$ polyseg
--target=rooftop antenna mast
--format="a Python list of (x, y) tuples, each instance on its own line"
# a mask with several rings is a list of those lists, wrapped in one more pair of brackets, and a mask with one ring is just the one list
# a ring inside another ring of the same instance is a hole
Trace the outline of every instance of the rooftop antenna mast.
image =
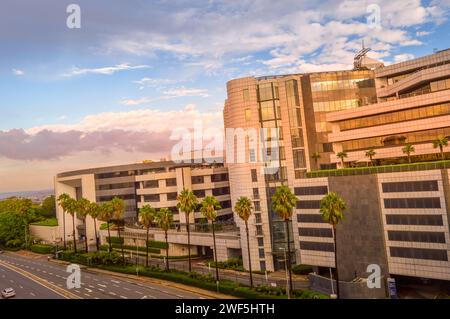
[(371, 49), (365, 47), (364, 40), (362, 40), (362, 49), (358, 52), (354, 58), (354, 69), (357, 70), (362, 69), (362, 65), (363, 59), (366, 55)]

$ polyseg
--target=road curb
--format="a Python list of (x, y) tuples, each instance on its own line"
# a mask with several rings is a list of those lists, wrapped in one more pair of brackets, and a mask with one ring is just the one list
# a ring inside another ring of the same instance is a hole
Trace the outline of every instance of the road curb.
[[(186, 285), (180, 284), (170, 281), (162, 280), (144, 276), (139, 276), (120, 273), (97, 268), (88, 267), (80, 264), (80, 268), (87, 272), (107, 274), (114, 277), (131, 279), (144, 282), (152, 283), (160, 285), (164, 285), (169, 287), (174, 288), (201, 295), (208, 298), (215, 299), (239, 299), (235, 297), (219, 293), (212, 292), (200, 288), (192, 287)], [(51, 258), (51, 262), (67, 265), (71, 263), (70, 262), (52, 259)]]

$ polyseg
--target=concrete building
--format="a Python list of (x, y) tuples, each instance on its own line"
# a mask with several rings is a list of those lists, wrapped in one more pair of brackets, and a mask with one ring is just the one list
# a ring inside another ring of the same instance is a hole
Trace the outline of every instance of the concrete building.
[[(355, 203), (346, 222), (346, 239), (356, 238), (360, 235), (366, 246), (361, 243), (356, 248), (343, 242), (339, 249), (346, 250), (348, 255), (344, 260), (348, 263), (359, 263), (351, 272), (341, 276), (345, 280), (353, 280), (355, 272), (364, 276), (369, 259), (377, 260), (385, 273), (400, 273), (420, 277), (448, 279), (445, 268), (449, 266), (445, 260), (436, 260), (433, 267), (443, 267), (432, 275), (429, 268), (423, 271), (397, 271), (401, 254), (419, 254), (423, 251), (402, 251), (402, 245), (394, 247), (388, 237), (393, 238), (396, 227), (404, 228), (405, 233), (418, 226), (395, 226), (387, 224), (383, 199), (384, 194), (379, 188), (386, 180), (395, 179), (409, 183), (410, 174), (381, 174), (356, 177), (313, 179), (308, 172), (320, 169), (332, 169), (341, 167), (337, 152), (347, 151), (346, 165), (356, 166), (369, 165), (364, 152), (374, 147), (376, 154), (374, 159), (378, 164), (401, 163), (407, 160), (401, 149), (409, 142), (415, 146), (414, 161), (438, 159), (439, 149), (433, 148), (432, 141), (439, 136), (450, 136), (450, 120), (447, 109), (450, 95), (450, 68), (450, 49), (429, 56), (390, 66), (385, 66), (372, 60), (365, 64), (368, 60), (363, 56), (354, 70), (235, 79), (228, 82), (224, 113), (225, 128), (241, 128), (245, 130), (267, 128), (278, 132), (278, 169), (276, 173), (267, 171), (267, 163), (263, 160), (253, 160), (255, 151), (248, 135), (244, 144), (235, 143), (227, 152), (227, 166), (230, 178), (232, 206), (240, 195), (253, 198), (255, 211), (250, 227), (250, 241), (253, 269), (283, 270), (287, 240), (283, 224), (272, 210), (270, 199), (278, 185), (287, 184), (298, 196), (299, 202), (292, 225), (291, 247), (294, 252), (293, 262), (327, 267), (334, 265), (333, 242), (329, 227), (320, 222), (318, 203), (328, 191), (337, 191), (347, 201)], [(442, 221), (439, 230), (441, 254), (448, 253), (448, 210), (443, 201), (446, 189), (439, 187), (440, 194)], [(427, 180), (446, 181), (446, 176), (439, 177), (440, 172), (426, 171), (412, 174)], [(257, 154), (265, 154), (271, 147), (264, 135)], [(242, 247), (246, 247), (243, 226), (241, 230)], [(405, 265), (415, 264), (418, 259), (409, 258)], [(247, 256), (243, 253), (244, 265), (248, 267)], [(243, 162), (235, 159), (240, 155), (247, 159)], [(358, 234), (357, 228), (364, 230), (364, 235)], [(367, 210), (367, 203), (373, 203), (372, 208)], [(372, 213), (362, 217), (361, 211)], [(416, 267), (426, 268), (420, 261)], [(369, 256), (365, 249), (374, 251)], [(425, 263), (434, 263), (427, 259)]]
[[(169, 208), (174, 214), (175, 230), (186, 230), (186, 215), (178, 212), (176, 198), (178, 193), (185, 187), (192, 190), (200, 201), (206, 196), (213, 195), (219, 200), (222, 209), (218, 211), (218, 222), (226, 225), (224, 229), (234, 235), (234, 230), (227, 169), (221, 164), (207, 164), (181, 165), (170, 161), (166, 161), (97, 168), (62, 173), (55, 176), (55, 194), (57, 199), (60, 194), (66, 193), (77, 199), (83, 197), (98, 203), (108, 201), (115, 197), (122, 198), (126, 205), (124, 218), (128, 227), (132, 227), (137, 223), (138, 211), (143, 205), (149, 204), (156, 209)], [(78, 241), (86, 237), (90, 245), (95, 245), (94, 222), (89, 216), (86, 221), (87, 229), (86, 235), (83, 219), (75, 218)], [(59, 221), (59, 233), (62, 239), (65, 232), (66, 240), (71, 240), (73, 220), (66, 215), (65, 218), (61, 207), (57, 204), (57, 216)], [(209, 254), (212, 246), (212, 240), (206, 239), (199, 242), (193, 241), (194, 249), (193, 253), (197, 253), (197, 245), (200, 253)], [(199, 211), (191, 216), (190, 223), (195, 233), (195, 227), (201, 228), (206, 222)], [(184, 238), (186, 234), (179, 234), (171, 237), (174, 243), (180, 243)], [(221, 259), (227, 259), (230, 255), (224, 252)], [(231, 243), (229, 249), (236, 249), (236, 243)], [(210, 248), (205, 252), (204, 247)], [(210, 233), (205, 237), (211, 237)], [(232, 256), (236, 254), (230, 251)]]

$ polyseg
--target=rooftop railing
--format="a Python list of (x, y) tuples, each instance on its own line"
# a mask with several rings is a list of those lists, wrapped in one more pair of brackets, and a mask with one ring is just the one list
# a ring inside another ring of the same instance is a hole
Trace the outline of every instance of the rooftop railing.
[(326, 170), (312, 171), (306, 173), (307, 178), (329, 177), (336, 176), (345, 176), (362, 175), (375, 174), (386, 173), (405, 172), (425, 170), (446, 169), (450, 169), (450, 160), (442, 160), (444, 161), (426, 162), (414, 163), (377, 166), (363, 167), (349, 168)]

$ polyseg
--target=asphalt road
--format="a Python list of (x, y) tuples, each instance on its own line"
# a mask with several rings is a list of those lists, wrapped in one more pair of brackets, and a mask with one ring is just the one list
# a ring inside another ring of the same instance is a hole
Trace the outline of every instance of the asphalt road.
[(64, 299), (64, 297), (40, 284), (27, 277), (7, 268), (0, 265), (0, 289), (1, 291), (6, 288), (13, 288), (17, 295), (13, 298), (24, 299)]
[[(81, 288), (67, 289), (66, 279), (70, 273), (66, 272), (66, 266), (52, 262), (47, 260), (45, 256), (26, 256), (10, 253), (5, 253), (0, 255), (0, 260), (41, 278), (45, 280), (51, 285), (56, 286), (84, 299), (203, 299), (205, 297), (191, 292), (163, 285), (144, 282), (137, 280), (120, 278), (105, 274), (100, 274), (84, 269), (81, 270)], [(32, 280), (11, 270), (5, 269), (7, 267), (1, 267), (0, 282), (2, 286), (4, 285), (16, 289), (17, 298), (33, 297), (40, 298), (63, 298), (56, 294), (52, 295), (44, 289), (50, 290), (36, 283), (39, 287), (31, 285)], [(23, 280), (16, 284), (25, 287), (17, 289), (15, 288), (12, 281), (17, 282), (19, 277)], [(23, 289), (23, 293), (19, 291)]]

